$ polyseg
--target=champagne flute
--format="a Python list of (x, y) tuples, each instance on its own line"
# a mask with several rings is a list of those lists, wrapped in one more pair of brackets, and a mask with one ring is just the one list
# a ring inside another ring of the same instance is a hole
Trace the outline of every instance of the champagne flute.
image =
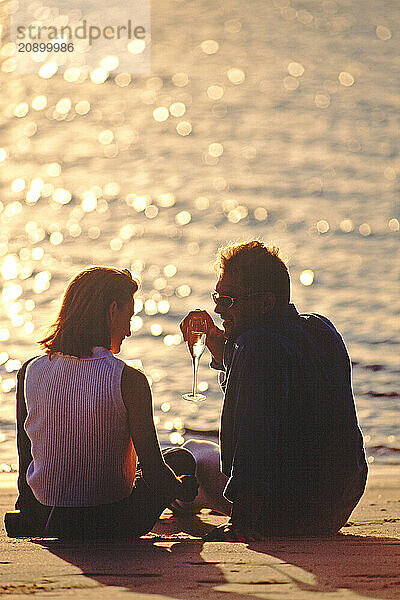
[(188, 334), (187, 343), (188, 349), (192, 357), (193, 365), (193, 385), (191, 393), (182, 394), (182, 399), (196, 403), (200, 403), (206, 400), (206, 396), (202, 394), (198, 393), (198, 371), (200, 359), (205, 349), (205, 345), (207, 328), (207, 320), (200, 316), (194, 315), (190, 318), (188, 326)]

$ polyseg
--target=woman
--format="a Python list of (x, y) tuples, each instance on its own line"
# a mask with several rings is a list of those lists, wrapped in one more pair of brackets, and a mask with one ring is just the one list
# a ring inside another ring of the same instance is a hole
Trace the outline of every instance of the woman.
[[(190, 502), (196, 495), (195, 462), (191, 453), (183, 448), (161, 453), (154, 425), (151, 392), (145, 375), (116, 358), (124, 338), (131, 335), (130, 321), (134, 313), (134, 295), (139, 286), (129, 272), (106, 267), (93, 267), (80, 272), (67, 286), (59, 313), (47, 337), (38, 342), (46, 353), (25, 363), (18, 376), (17, 397), (17, 442), (19, 457), (18, 499), (16, 505), (20, 513), (10, 513), (6, 523), (9, 535), (46, 535), (91, 537), (96, 536), (137, 537), (151, 530), (162, 511), (176, 498)], [(136, 471), (138, 455), (142, 471)]]

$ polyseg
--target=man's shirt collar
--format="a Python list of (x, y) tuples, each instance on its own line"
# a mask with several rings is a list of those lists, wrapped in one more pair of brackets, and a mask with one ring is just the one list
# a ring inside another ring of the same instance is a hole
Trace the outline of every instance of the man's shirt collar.
[(274, 310), (267, 313), (260, 318), (260, 320), (247, 330), (240, 332), (240, 334), (233, 339), (229, 339), (226, 341), (224, 349), (223, 362), (225, 369), (230, 367), (235, 347), (235, 342), (244, 334), (250, 331), (270, 326), (274, 324), (296, 318), (299, 314), (294, 304), (290, 303), (289, 304), (277, 307)]

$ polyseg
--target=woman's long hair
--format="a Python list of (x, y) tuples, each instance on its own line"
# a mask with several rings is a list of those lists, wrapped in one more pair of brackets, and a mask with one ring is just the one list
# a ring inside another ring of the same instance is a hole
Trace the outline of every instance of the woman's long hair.
[(38, 342), (49, 356), (55, 353), (60, 353), (78, 357), (78, 358), (91, 356), (93, 347), (98, 346), (110, 348), (111, 340), (109, 313), (109, 308), (113, 301), (116, 301), (119, 308), (128, 302), (138, 288), (138, 283), (131, 275), (128, 270), (121, 270), (109, 267), (91, 267), (80, 272), (69, 283), (64, 294), (60, 311), (54, 323), (50, 326), (49, 333), (46, 337)]

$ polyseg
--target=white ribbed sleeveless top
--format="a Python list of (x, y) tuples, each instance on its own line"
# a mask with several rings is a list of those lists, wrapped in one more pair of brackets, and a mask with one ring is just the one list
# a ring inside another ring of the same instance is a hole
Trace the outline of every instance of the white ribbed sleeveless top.
[(135, 478), (137, 458), (129, 430), (128, 417), (121, 393), (121, 376), (125, 363), (113, 355), (110, 350), (95, 346), (92, 358), (79, 359), (75, 357), (57, 354), (50, 359), (47, 355), (36, 358), (28, 366), (25, 379), (25, 395), (27, 410), (25, 429), (30, 440), (33, 460), (27, 470), (27, 481), (39, 503), (51, 506), (92, 506), (114, 502), (130, 495)]

